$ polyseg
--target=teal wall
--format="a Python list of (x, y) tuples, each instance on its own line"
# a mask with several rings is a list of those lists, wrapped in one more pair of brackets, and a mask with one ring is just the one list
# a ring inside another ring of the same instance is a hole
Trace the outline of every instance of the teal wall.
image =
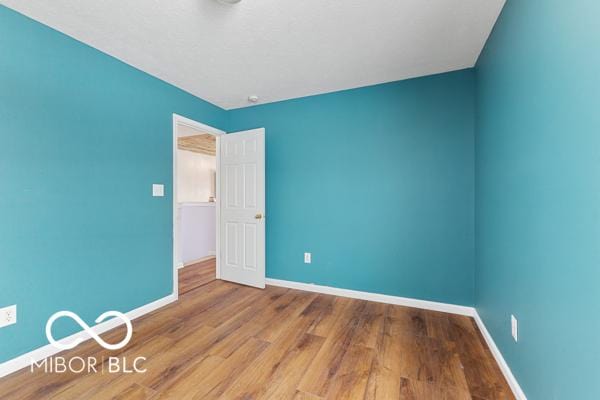
[[(474, 77), (472, 69), (458, 72), (234, 110), (230, 112), (230, 131), (266, 127), (267, 179), (267, 277), (466, 305), (473, 305), (474, 255)], [(303, 264), (304, 251), (312, 252), (312, 264)]]
[[(0, 362), (45, 344), (44, 323), (53, 312), (64, 309), (73, 310), (90, 322), (107, 309), (126, 311), (170, 294), (172, 286), (171, 192), (164, 198), (151, 198), (150, 184), (160, 182), (171, 188), (171, 114), (175, 112), (214, 126), (239, 130), (262, 126), (267, 128), (267, 276), (277, 278), (467, 305), (473, 304), (474, 252), (474, 122), (474, 72), (465, 71), (226, 112), (14, 12), (0, 6), (0, 51), (11, 56), (0, 58), (0, 177), (5, 195), (0, 196), (0, 266), (6, 279), (0, 280), (0, 305), (19, 304), (19, 324), (0, 330)], [(74, 332), (79, 328), (65, 322), (56, 329), (58, 336)], [(313, 252), (313, 264), (304, 265), (302, 252)]]
[[(600, 329), (600, 139), (600, 23), (600, 1), (531, 0), (523, 1), (509, 0), (477, 65), (476, 221), (477, 266), (476, 275), (476, 307), (529, 399), (599, 399), (600, 351), (597, 340)], [(519, 319), (520, 340), (517, 345), (510, 337), (510, 313)]]
[[(72, 310), (91, 323), (101, 313), (110, 309), (128, 311), (172, 293), (172, 112), (178, 113), (218, 127), (226, 127), (226, 112), (78, 42), (0, 6), (0, 305), (18, 304), (18, 324), (0, 329), (0, 362), (46, 344), (44, 329), (48, 316), (59, 310)], [(165, 183), (167, 196), (163, 198), (151, 198), (151, 183)], [(66, 322), (56, 328), (57, 336), (80, 330), (76, 324)]]

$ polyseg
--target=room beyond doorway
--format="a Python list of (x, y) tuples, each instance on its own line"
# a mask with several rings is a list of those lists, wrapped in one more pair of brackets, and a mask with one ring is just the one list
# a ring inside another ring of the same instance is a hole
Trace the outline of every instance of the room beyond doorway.
[[(173, 184), (174, 258), (173, 293), (178, 294), (181, 287), (188, 289), (198, 287), (200, 283), (216, 279), (218, 275), (218, 234), (219, 206), (217, 202), (218, 192), (217, 178), (218, 174), (217, 147), (216, 137), (224, 132), (192, 120), (173, 114)], [(201, 277), (197, 276), (198, 265), (207, 260), (212, 260), (213, 268), (202, 268)], [(187, 284), (183, 286), (179, 285), (180, 276), (187, 277)]]

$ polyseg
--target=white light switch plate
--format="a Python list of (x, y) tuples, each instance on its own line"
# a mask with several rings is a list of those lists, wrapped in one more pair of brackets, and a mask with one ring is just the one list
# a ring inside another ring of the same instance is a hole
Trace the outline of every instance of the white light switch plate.
[(306, 252), (305, 254), (304, 252), (304, 263), (310, 264), (311, 262), (311, 253)]
[(152, 187), (152, 193), (153, 197), (164, 197), (164, 185), (160, 184), (153, 184)]
[(517, 341), (518, 343), (518, 322), (515, 316), (513, 315), (511, 315), (511, 332), (512, 336), (516, 343)]
[(0, 328), (14, 324), (17, 322), (17, 305), (13, 305), (0, 309)]

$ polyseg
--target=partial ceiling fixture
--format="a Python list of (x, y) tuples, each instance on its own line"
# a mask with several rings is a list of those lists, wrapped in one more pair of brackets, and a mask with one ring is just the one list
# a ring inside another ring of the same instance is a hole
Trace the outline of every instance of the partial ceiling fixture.
[(253, 103), (257, 103), (259, 99), (258, 96), (254, 95), (252, 95), (248, 97), (248, 102)]
[(231, 5), (239, 3), (242, 0), (216, 0), (220, 3), (228, 5)]

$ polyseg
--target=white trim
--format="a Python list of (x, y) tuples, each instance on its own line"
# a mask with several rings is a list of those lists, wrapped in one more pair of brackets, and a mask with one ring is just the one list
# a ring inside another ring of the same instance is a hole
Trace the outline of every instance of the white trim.
[(221, 135), (226, 133), (221, 130), (205, 124), (196, 121), (177, 114), (173, 112), (173, 121), (177, 124), (184, 125), (216, 136)]
[[(0, 378), (27, 367), (46, 358), (50, 357), (61, 352), (61, 350), (50, 344), (49, 344), (0, 364)], [(125, 314), (129, 319), (133, 320), (167, 305), (177, 300), (176, 294), (172, 294), (165, 297), (135, 309)], [(119, 318), (114, 318), (105, 322), (93, 326), (91, 329), (99, 335), (118, 326), (123, 324)], [(90, 339), (89, 335), (83, 330), (79, 332), (60, 340), (59, 343), (70, 343), (77, 338), (82, 338), (84, 342)]]
[(408, 298), (346, 289), (289, 281), (267, 278), (266, 283), (270, 285), (333, 295), (377, 302), (418, 308), (469, 316), (474, 316), (476, 312), (473, 307), (464, 306), (444, 303)]
[(416, 299), (352, 290), (312, 284), (267, 278), (265, 282), (269, 285), (326, 294), (390, 304), (399, 305), (423, 309), (443, 312), (468, 316), (474, 319), (504, 376), (517, 400), (527, 400), (524, 393), (492, 338), (480, 317), (475, 308), (471, 307)]
[[(178, 233), (179, 229), (179, 213), (180, 205), (177, 201), (177, 151), (178, 125), (183, 125), (197, 129), (216, 136), (217, 138), (226, 133), (218, 129), (182, 116), (177, 114), (173, 113), (172, 118), (173, 140), (173, 194), (172, 192), (173, 200), (173, 293), (177, 299), (179, 295), (178, 280), (178, 269), (182, 268), (183, 263), (179, 260), (178, 247), (179, 237)], [(217, 200), (216, 207), (216, 217), (217, 221), (216, 226), (216, 240), (217, 254), (220, 247), (218, 222), (220, 219), (220, 208)], [(218, 182), (219, 166), (219, 142), (217, 139), (217, 172), (217, 183), (216, 194), (218, 200), (220, 196)], [(219, 279), (219, 257), (217, 257), (216, 266), (216, 275)]]
[(215, 279), (221, 279), (221, 265), (220, 261), (221, 257), (221, 240), (220, 233), (221, 211), (221, 189), (219, 181), (220, 181), (220, 176), (221, 150), (221, 145), (220, 136), (216, 136), (216, 175), (215, 179), (216, 211), (216, 250), (215, 254), (216, 258)]
[(473, 317), (487, 344), (511, 389), (517, 400), (527, 400), (526, 396), (501, 353), (478, 313), (476, 311)]
[(215, 252), (213, 251), (209, 251), (207, 256), (197, 259), (188, 261), (184, 263), (182, 263), (180, 268), (182, 268), (199, 263), (205, 261), (215, 258)]
[(172, 119), (173, 126), (172, 141), (173, 163), (172, 179), (173, 223), (173, 293), (177, 299), (179, 297), (178, 288), (178, 270), (182, 264), (178, 250), (179, 244), (179, 221), (180, 207), (177, 200), (177, 171), (178, 137), (178, 123), (180, 116), (173, 114)]
[(215, 207), (217, 203), (215, 202), (185, 202), (181, 203), (177, 203), (179, 208), (186, 207)]

